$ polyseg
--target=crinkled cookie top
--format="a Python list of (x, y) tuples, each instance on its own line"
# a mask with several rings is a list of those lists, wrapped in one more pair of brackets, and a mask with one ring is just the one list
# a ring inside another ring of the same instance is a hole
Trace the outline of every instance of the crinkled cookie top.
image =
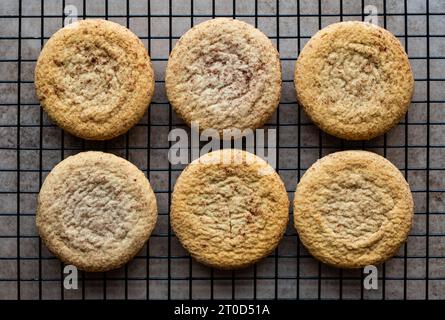
[(143, 247), (155, 225), (157, 216), (156, 199), (148, 181), (143, 173), (132, 164), (124, 159), (111, 154), (99, 152), (83, 152), (74, 156), (69, 157), (58, 164), (49, 174), (45, 180), (39, 194), (36, 222), (40, 235), (47, 246), (53, 253), (66, 263), (72, 264), (83, 270), (90, 271), (105, 271), (117, 268), (126, 263)]
[(154, 76), (147, 50), (137, 36), (126, 28), (114, 22), (97, 19), (79, 21), (62, 28), (51, 37), (43, 48), (36, 65), (35, 78), (36, 91), (43, 107), (51, 119), (68, 132), (85, 139), (98, 140), (110, 139), (124, 133), (137, 123), (146, 110), (152, 98), (154, 87)]
[(413, 200), (408, 184), (398, 169), (386, 159), (374, 153), (363, 151), (344, 151), (331, 154), (319, 160), (308, 169), (298, 184), (294, 200), (294, 223), (302, 242), (317, 259), (334, 266), (348, 268), (356, 268), (368, 265), (381, 263), (395, 254), (407, 237), (411, 227), (413, 216)]
[(241, 21), (225, 18), (219, 18), (204, 22), (194, 27), (182, 36), (172, 51), (168, 62), (166, 74), (166, 88), (168, 97), (176, 112), (190, 125), (192, 121), (198, 121), (202, 130), (212, 128), (218, 130), (221, 134), (223, 129), (237, 128), (242, 130), (248, 128), (254, 129), (262, 126), (275, 110), (279, 102), (281, 91), (281, 69), (279, 55), (272, 43), (262, 32), (250, 25)]
[(370, 139), (384, 133), (394, 126), (405, 115), (413, 94), (414, 81), (408, 58), (400, 42), (388, 31), (380, 27), (367, 23), (354, 21), (333, 24), (316, 33), (304, 47), (297, 60), (295, 71), (295, 83), (298, 100), (312, 121), (329, 134), (345, 139), (356, 140)]
[(245, 267), (268, 255), (278, 244), (284, 233), (288, 220), (288, 210), (289, 202), (285, 188), (277, 173), (262, 159), (252, 154), (238, 150), (223, 150), (209, 153), (194, 161), (185, 169), (176, 182), (172, 196), (171, 219), (172, 228), (182, 244), (199, 262), (218, 268), (231, 269)]

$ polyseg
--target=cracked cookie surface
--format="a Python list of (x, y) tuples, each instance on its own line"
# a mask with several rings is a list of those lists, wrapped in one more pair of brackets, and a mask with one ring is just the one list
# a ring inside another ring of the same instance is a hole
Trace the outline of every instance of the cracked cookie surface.
[(386, 132), (394, 126), (405, 115), (413, 94), (414, 81), (408, 58), (400, 42), (388, 31), (380, 27), (367, 23), (354, 21), (333, 24), (316, 33), (305, 46), (298, 57), (295, 69), (295, 85), (297, 92), (298, 101), (312, 121), (329, 134), (342, 138), (352, 140), (365, 140), (373, 138)]
[(224, 129), (236, 128), (242, 130), (249, 128), (254, 129), (262, 126), (275, 110), (279, 102), (281, 91), (281, 67), (278, 53), (270, 40), (262, 32), (250, 25), (241, 21), (225, 18), (218, 18), (201, 23), (194, 27), (182, 36), (172, 51), (168, 63), (166, 73), (166, 84), (167, 96), (177, 114), (190, 126), (192, 121), (198, 121), (201, 130), (212, 128), (218, 130), (221, 134)]
[(381, 263), (395, 254), (401, 245), (405, 242), (411, 227), (413, 216), (413, 201), (409, 186), (400, 171), (386, 159), (376, 154), (365, 151), (344, 151), (331, 154), (319, 160), (308, 169), (299, 182), (295, 193), (294, 204), (294, 225), (298, 232), (300, 239), (313, 256), (325, 263), (338, 267), (355, 268)]
[(129, 261), (143, 246), (149, 237), (155, 225), (157, 217), (156, 199), (148, 181), (142, 172), (132, 164), (124, 159), (111, 154), (99, 152), (83, 152), (73, 156), (69, 157), (57, 165), (49, 174), (43, 184), (39, 194), (36, 221), (40, 236), (48, 248), (65, 263), (74, 265), (84, 271), (105, 271), (118, 268)]
[(35, 78), (36, 91), (43, 108), (54, 122), (70, 133), (85, 139), (96, 140), (104, 140), (113, 138), (126, 132), (139, 121), (145, 112), (151, 100), (154, 89), (154, 76), (149, 56), (144, 46), (137, 36), (126, 28), (114, 22), (97, 19), (91, 19), (75, 22), (57, 31), (48, 41), (42, 50), (36, 65)]
[(186, 250), (190, 252), (192, 256), (200, 262), (216, 268), (227, 269), (242, 268), (254, 263), (273, 251), (284, 234), (288, 220), (289, 201), (284, 185), (277, 173), (262, 159), (252, 154), (237, 149), (233, 150), (222, 150), (209, 153), (194, 161), (182, 172), (175, 185), (172, 197), (171, 216), (171, 222), (173, 230)]

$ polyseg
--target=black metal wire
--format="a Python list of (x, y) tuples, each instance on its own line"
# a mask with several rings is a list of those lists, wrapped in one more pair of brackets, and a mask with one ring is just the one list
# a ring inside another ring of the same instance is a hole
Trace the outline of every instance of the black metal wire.
[[(171, 164), (172, 163), (168, 162), (168, 206), (170, 211), (171, 203), (171, 196), (172, 188), (171, 190), (172, 178)], [(169, 0), (169, 53), (172, 49), (172, 0)], [(171, 298), (171, 260), (169, 257), (168, 262), (168, 300), (172, 299)], [(168, 235), (169, 233), (168, 242), (168, 254), (171, 258), (171, 232), (170, 215), (168, 215)], [(172, 129), (172, 107), (169, 103), (169, 133)], [(171, 142), (169, 142), (169, 147), (171, 147)]]
[[(276, 169), (279, 174), (280, 171), (280, 156), (279, 152), (280, 148), (280, 107), (279, 105), (277, 109), (276, 130), (277, 139), (276, 146)], [(279, 23), (280, 11), (279, 13), (280, 4), (279, 0), (276, 0), (275, 7), (276, 13), (276, 34), (277, 38), (276, 46), (278, 51), (280, 52), (280, 38), (279, 40), (280, 34)], [(274, 268), (275, 270), (274, 289), (274, 293), (275, 299), (278, 299), (278, 256), (279, 252), (277, 247), (275, 250)]]
[(429, 5), (429, 0), (426, 0), (426, 31), (428, 36), (426, 38), (426, 42), (427, 60), (426, 58), (427, 78), (426, 86), (427, 94), (427, 145), (426, 164), (427, 168), (426, 179), (426, 214), (426, 235), (427, 233), (426, 242), (426, 252), (425, 275), (426, 279), (425, 284), (425, 299), (429, 299), (429, 227), (430, 199), (430, 133), (430, 92), (430, 33), (429, 18), (430, 14)]
[[(150, 280), (149, 282), (150, 274), (150, 241), (147, 241), (146, 248), (146, 272), (147, 276), (146, 283), (146, 297), (148, 301), (150, 298)], [(151, 126), (147, 125), (147, 149), (146, 155), (147, 159), (147, 178), (151, 180), (150, 174), (151, 170), (151, 156), (150, 152), (151, 148)], [(151, 11), (150, 0), (147, 0), (147, 29), (149, 36), (151, 33)], [(147, 118), (147, 123), (148, 125), (151, 121), (151, 108), (149, 108)], [(149, 38), (147, 42), (148, 50), (151, 57), (151, 41)]]
[[(169, 277), (163, 276), (154, 276), (149, 278), (145, 277), (131, 276), (126, 277), (115, 277), (108, 279), (114, 281), (125, 281), (125, 279), (130, 281), (151, 280), (158, 280), (165, 281), (169, 279), (175, 281), (188, 281), (190, 277), (186, 276), (173, 276)], [(387, 276), (385, 280), (396, 281), (404, 281), (402, 276), (397, 277), (395, 276)], [(60, 282), (60, 278), (56, 277), (52, 278), (46, 278), (41, 281), (45, 282)], [(88, 278), (88, 281), (102, 281), (103, 279), (100, 275), (96, 276), (97, 277), (92, 276)], [(276, 278), (273, 276), (258, 276), (257, 279), (260, 280), (273, 280)], [(319, 277), (317, 276), (302, 276), (301, 279), (308, 280), (317, 280), (318, 282)], [(323, 276), (321, 280), (338, 280), (338, 277), (334, 276)], [(252, 277), (246, 276), (238, 276), (236, 280), (252, 280)], [(287, 276), (280, 276), (280, 280), (295, 280), (295, 277)], [(356, 280), (360, 279), (360, 277), (345, 276), (343, 280)], [(34, 282), (37, 281), (33, 278), (24, 278), (19, 281), (26, 282)], [(210, 278), (201, 276), (197, 276), (192, 279), (195, 280), (207, 280)], [(3, 282), (16, 282), (16, 279), (0, 279), (0, 283)], [(231, 281), (232, 277), (228, 276), (224, 277), (222, 276), (217, 278), (220, 280), (226, 280)], [(426, 279), (423, 277), (413, 277), (409, 280), (421, 281)], [(445, 281), (445, 277), (435, 277), (434, 280), (441, 281)], [(377, 279), (382, 280), (382, 276)], [(185, 257), (181, 259), (187, 258), (189, 257)]]
[[(317, 293), (317, 297), (319, 301), (321, 298), (321, 287), (322, 269), (322, 265), (320, 261), (318, 261), (318, 274)], [(318, 155), (319, 158), (322, 158), (323, 154), (322, 130), (319, 130), (318, 135), (318, 142), (319, 146)], [(318, 13), (319, 15), (318, 20), (318, 24), (319, 30), (322, 29), (322, 7), (321, 0), (318, 0)]]
[[(430, 60), (444, 60), (445, 56), (430, 56), (430, 38), (444, 38), (445, 34), (430, 35), (430, 16), (444, 16), (445, 12), (430, 12), (430, 2), (426, 0), (426, 13), (407, 12), (407, 0), (401, 13), (387, 13), (387, 0), (383, 0), (383, 12), (378, 14), (386, 28), (388, 17), (404, 17), (404, 34), (396, 35), (404, 39), (407, 52), (410, 38), (426, 38), (426, 56), (409, 57), (413, 60), (426, 61), (426, 77), (419, 77), (414, 80), (426, 82), (426, 98), (416, 98), (413, 103), (426, 104), (426, 122), (410, 120), (408, 114), (400, 124), (404, 126), (404, 142), (390, 142), (385, 134), (382, 141), (355, 143), (341, 141), (331, 146), (319, 130), (317, 141), (304, 141), (301, 130), (315, 126), (304, 118), (300, 107), (296, 112), (296, 122), (286, 122), (283, 117), (283, 108), (297, 106), (297, 100), (282, 101), (277, 111), (276, 120), (267, 124), (277, 128), (276, 170), (280, 173), (296, 171), (296, 183), (307, 168), (307, 164), (303, 164), (302, 155), (306, 152), (315, 152), (319, 156), (340, 149), (361, 148), (365, 149), (380, 148), (385, 156), (392, 151), (404, 151), (404, 174), (407, 180), (411, 172), (420, 171), (427, 173), (425, 188), (413, 190), (413, 194), (425, 195), (425, 212), (418, 208), (415, 216), (424, 216), (426, 221), (425, 232), (411, 233), (410, 238), (416, 237), (416, 241), (425, 242), (425, 254), (410, 252), (408, 245), (404, 245), (403, 253), (392, 259), (403, 262), (403, 275), (389, 276), (384, 263), (379, 279), (382, 284), (382, 299), (388, 299), (387, 281), (395, 280), (403, 282), (403, 298), (408, 299), (411, 295), (408, 281), (422, 281), (425, 285), (425, 299), (430, 297), (430, 284), (434, 281), (444, 281), (444, 277), (430, 276), (430, 259), (445, 259), (445, 255), (430, 255), (430, 240), (445, 236), (445, 232), (430, 233), (430, 199), (432, 195), (445, 193), (443, 188), (430, 187), (431, 170), (444, 171), (444, 167), (434, 167), (430, 164), (431, 150), (444, 149), (445, 145), (436, 142), (431, 145), (431, 125), (444, 126), (445, 122), (431, 122), (431, 103), (445, 104), (444, 100), (432, 98), (430, 81), (445, 81), (444, 77), (432, 78), (430, 71)], [(24, 101), (22, 85), (32, 85), (34, 81), (22, 79), (23, 63), (35, 63), (36, 59), (22, 58), (23, 41), (39, 41), (41, 46), (50, 37), (45, 36), (45, 18), (56, 18), (64, 20), (66, 14), (45, 14), (45, 0), (40, 0), (41, 10), (37, 15), (22, 14), (22, 0), (19, 0), (18, 14), (0, 15), (1, 19), (16, 19), (18, 23), (18, 36), (0, 36), (0, 42), (8, 40), (17, 41), (18, 56), (1, 58), (0, 63), (17, 63), (17, 80), (0, 79), (0, 84), (12, 84), (17, 86), (17, 103), (2, 101), (0, 106), (17, 105), (17, 124), (0, 124), (0, 128), (14, 128), (17, 132), (16, 146), (1, 146), (0, 151), (16, 151), (17, 170), (0, 168), (0, 172), (16, 173), (17, 191), (0, 190), (0, 195), (14, 195), (16, 199), (16, 212), (0, 212), (0, 216), (16, 217), (17, 236), (0, 235), (0, 239), (16, 239), (16, 257), (0, 257), (0, 261), (16, 261), (17, 277), (0, 279), (0, 283), (16, 283), (18, 300), (24, 298), (22, 284), (34, 282), (38, 284), (38, 299), (45, 299), (45, 283), (53, 283), (60, 286), (60, 299), (67, 298), (63, 283), (63, 264), (60, 264), (60, 278), (57, 273), (51, 277), (43, 276), (44, 266), (41, 262), (56, 261), (56, 257), (44, 255), (41, 241), (37, 235), (22, 234), (21, 221), (26, 217), (34, 217), (34, 213), (21, 206), (22, 196), (37, 196), (37, 191), (22, 190), (21, 179), (27, 173), (37, 173), (39, 188), (49, 170), (44, 161), (44, 153), (48, 151), (60, 152), (61, 160), (66, 154), (89, 149), (84, 140), (77, 146), (65, 146), (65, 133), (60, 129), (60, 146), (46, 146), (43, 142), (45, 129), (57, 127), (53, 124), (45, 123), (42, 108), (37, 124), (21, 124), (22, 107), (39, 107), (39, 103)], [(83, 0), (82, 18), (123, 18), (128, 28), (132, 18), (147, 18), (148, 33), (139, 37), (148, 42), (148, 52), (152, 49), (152, 40), (168, 40), (170, 50), (178, 36), (172, 34), (173, 18), (190, 18), (190, 26), (194, 25), (196, 18), (213, 18), (217, 16), (244, 18), (253, 18), (256, 27), (262, 18), (275, 19), (276, 35), (270, 36), (280, 49), (280, 39), (296, 39), (298, 53), (310, 35), (301, 35), (302, 18), (318, 18), (318, 27), (322, 26), (323, 18), (337, 18), (342, 21), (350, 17), (360, 16), (364, 18), (364, 1), (362, 1), (362, 12), (358, 14), (345, 13), (343, 0), (339, 0), (340, 13), (322, 13), (322, 0), (318, 1), (318, 13), (301, 13), (301, 0), (296, 0), (296, 13), (284, 12), (282, 2), (276, 0), (274, 4), (276, 12), (272, 13), (259, 12), (259, 1), (254, 0), (254, 12), (248, 14), (237, 12), (236, 0), (232, 0), (233, 10), (232, 14), (217, 15), (215, 9), (216, 0), (211, 0), (211, 10), (209, 14), (195, 13), (194, 1), (190, 0), (190, 14), (178, 14), (173, 11), (173, 0), (168, 0), (168, 14), (152, 13), (151, 2), (147, 0), (147, 13), (130, 11), (131, 0), (126, 0), (125, 14), (109, 14), (109, 0), (105, 0), (105, 15), (89, 15), (86, 11), (87, 1)], [(212, 300), (218, 293), (215, 284), (215, 271), (211, 268), (209, 276), (194, 274), (192, 259), (188, 255), (172, 254), (172, 240), (174, 236), (170, 226), (169, 212), (158, 214), (168, 220), (168, 231), (152, 234), (153, 239), (167, 239), (167, 254), (153, 253), (147, 243), (146, 252), (134, 258), (146, 262), (146, 275), (134, 277), (125, 266), (123, 276), (110, 278), (106, 273), (86, 277), (81, 271), (81, 298), (85, 300), (88, 286), (91, 281), (100, 281), (102, 285), (103, 299), (108, 299), (107, 286), (111, 281), (119, 280), (124, 282), (124, 298), (128, 300), (132, 281), (145, 281), (145, 298), (150, 299), (150, 281), (167, 281), (167, 299), (174, 298), (172, 288), (179, 281), (188, 281), (188, 299), (193, 299), (194, 281), (208, 281), (210, 285), (210, 296)], [(273, 260), (274, 272), (268, 275), (260, 274), (255, 265), (250, 276), (233, 272), (217, 278), (231, 283), (231, 297), (237, 299), (238, 280), (253, 281), (253, 299), (257, 299), (261, 281), (267, 280), (274, 284), (272, 298), (279, 299), (281, 281), (295, 281), (295, 295), (297, 299), (303, 298), (304, 281), (314, 281), (316, 292), (314, 298), (323, 299), (326, 280), (338, 281), (338, 298), (345, 299), (345, 281), (360, 281), (360, 298), (367, 298), (362, 285), (363, 273), (353, 277), (339, 269), (338, 276), (325, 275), (321, 264), (317, 262), (315, 275), (303, 274), (302, 259), (312, 259), (310, 255), (303, 252), (299, 242), (295, 252), (283, 255), (278, 248), (268, 259)], [(146, 151), (147, 161), (146, 168), (141, 168), (150, 179), (150, 174), (163, 173), (168, 174), (168, 187), (156, 191), (156, 195), (166, 195), (169, 208), (172, 189), (172, 175), (182, 171), (170, 164), (163, 167), (152, 167), (151, 157), (155, 151), (166, 152), (168, 147), (151, 146), (151, 128), (187, 127), (182, 123), (174, 123), (171, 105), (166, 101), (152, 101), (153, 106), (165, 106), (168, 110), (168, 124), (151, 123), (151, 109), (149, 109), (147, 123), (139, 123), (136, 127), (147, 131), (147, 145), (139, 147), (130, 145), (129, 134), (125, 134), (123, 146), (103, 144), (100, 148), (124, 153), (127, 160), (134, 150)], [(412, 16), (426, 17), (426, 34), (408, 34), (408, 19)], [(168, 36), (153, 36), (151, 28), (152, 18), (168, 18), (169, 29)], [(40, 19), (40, 36), (36, 37), (22, 35), (24, 18)], [(280, 167), (280, 150), (296, 149), (298, 153), (296, 167)], [(415, 148), (426, 148), (426, 164), (419, 167), (410, 166), (409, 152)], [(21, 157), (27, 151), (36, 151), (38, 156), (38, 169), (21, 169)], [(280, 129), (296, 126), (297, 139), (293, 145), (287, 144), (280, 147)], [(21, 251), (22, 239), (38, 239), (38, 255), (28, 258)], [(280, 35), (280, 22), (284, 18), (296, 18), (297, 35)], [(417, 126), (427, 126), (426, 143), (409, 141), (409, 130)], [(167, 275), (150, 275), (150, 264), (152, 259), (167, 261)], [(411, 276), (407, 266), (410, 260), (425, 261), (425, 276)], [(29, 261), (38, 261), (38, 274), (36, 278), (21, 275), (21, 264)], [(280, 259), (295, 259), (296, 267), (295, 275), (282, 275), (279, 269)], [(172, 262), (188, 259), (188, 276), (179, 276), (173, 273)], [(34, 128), (38, 131), (38, 145), (25, 145), (23, 132)], [(296, 233), (285, 233), (285, 238), (300, 242)], [(151, 58), (153, 62), (166, 63), (167, 56)], [(282, 62), (294, 62), (297, 54), (293, 57), (281, 57)], [(283, 79), (283, 84), (292, 85), (293, 79)], [(156, 79), (156, 84), (164, 84), (164, 80)], [(286, 191), (295, 192), (295, 185)], [(434, 213), (443, 216), (445, 212)]]
[[(187, 255), (150, 255), (151, 258), (162, 259), (187, 259), (190, 257)], [(423, 260), (427, 258), (434, 259), (445, 259), (445, 255), (428, 255), (430, 256), (422, 255), (413, 255), (407, 257), (410, 259), (418, 259)], [(21, 257), (21, 261), (30, 260), (28, 261), (47, 260), (52, 260), (57, 261), (58, 259), (52, 256), (42, 256), (42, 258), (34, 257)], [(312, 258), (312, 256), (308, 254), (300, 254), (298, 257), (297, 254), (279, 254), (277, 258)], [(396, 255), (390, 259), (397, 260), (404, 260), (404, 255), (400, 256)], [(136, 260), (145, 259), (148, 257), (145, 255), (139, 255), (133, 258)], [(0, 257), (0, 260), (8, 261), (17, 259), (16, 258), (4, 257)], [(445, 235), (429, 235), (429, 237), (444, 237)], [(20, 238), (26, 239), (29, 238), (38, 238), (35, 236), (30, 237), (24, 236)], [(2, 237), (5, 238), (16, 239), (15, 235), (10, 237)], [(294, 235), (285, 235), (285, 237), (293, 237)], [(153, 235), (154, 238), (162, 236), (157, 235)], [(17, 279), (7, 279), (10, 281), (14, 281)], [(161, 237), (167, 238), (168, 234)], [(274, 255), (273, 255), (268, 258), (274, 258)], [(424, 235), (425, 239), (428, 235)], [(323, 274), (321, 278), (324, 278)], [(271, 279), (275, 279), (272, 276)], [(400, 279), (404, 279), (401, 276)], [(417, 235), (412, 235), (418, 237)], [(42, 281), (45, 279), (43, 277)], [(302, 278), (305, 276), (301, 276)], [(436, 277), (433, 279), (437, 279)]]
[[(253, 267), (253, 299), (256, 300), (257, 298), (257, 267), (256, 263)], [(254, 16), (255, 16), (254, 20), (254, 24), (257, 29), (258, 27), (258, 0), (255, 0), (254, 3)], [(255, 142), (256, 144), (256, 141)]]
[[(189, 277), (188, 282), (189, 296), (189, 300), (193, 300), (193, 278), (194, 280), (193, 271), (193, 261), (191, 257), (189, 257)], [(193, 4), (194, 6), (193, 0), (190, 0), (190, 27), (191, 29), (194, 25), (193, 16)], [(212, 0), (212, 16), (215, 17), (215, 0)], [(189, 143), (189, 154), (191, 154), (191, 146)]]
[[(60, 264), (60, 291), (61, 289), (60, 296), (61, 300), (64, 300), (64, 287), (63, 283), (64, 277), (64, 265), (61, 261)], [(61, 154), (61, 160), (63, 160), (65, 156), (64, 143), (64, 139), (65, 135), (63, 130), (60, 130), (61, 138), (61, 146), (60, 150)], [(40, 135), (41, 135), (39, 143), (40, 143), (40, 150), (39, 154), (40, 160), (39, 158), (39, 163), (42, 164), (42, 141), (43, 143), (42, 135), (42, 131), (44, 130), (40, 130)], [(64, 27), (64, 18), (62, 18), (61, 28)], [(65, 0), (63, 0), (62, 3), (62, 8), (65, 8)], [(39, 243), (41, 247), (41, 239), (39, 239)], [(42, 112), (42, 107), (40, 110), (41, 114)], [(105, 289), (105, 284), (104, 287)]]
[[(210, 299), (214, 300), (214, 269), (213, 266), (210, 270)], [(194, 23), (194, 17), (196, 16), (194, 13), (194, 4), (193, 0), (191, 0), (191, 14), (192, 26)], [(212, 18), (216, 17), (215, 6), (215, 1), (212, 1)]]
[[(409, 168), (408, 159), (408, 118), (408, 112), (405, 116), (405, 126), (404, 124), (405, 132), (405, 158), (404, 156), (405, 166), (404, 175), (406, 180), (408, 181), (408, 166)], [(407, 253), (408, 247), (406, 242), (404, 245), (404, 265), (403, 296), (404, 300), (408, 299), (407, 298)], [(404, 11), (405, 15), (404, 20), (405, 45), (406, 52), (408, 52), (408, 37), (407, 39), (408, 31), (408, 25), (407, 4), (407, 0), (404, 0)], [(387, 28), (387, 20), (385, 15), (384, 18), (384, 27)], [(384, 13), (386, 13), (386, 1), (384, 1)], [(385, 136), (386, 139), (386, 133)]]
[[(21, 285), (20, 281), (21, 275), (21, 265), (20, 258), (21, 254), (20, 249), (20, 210), (21, 212), (20, 203), (20, 194), (21, 188), (20, 181), (21, 183), (20, 168), (20, 128), (21, 106), (20, 108), (21, 100), (21, 87), (19, 83), (17, 90), (17, 101), (18, 105), (17, 110), (17, 144), (16, 148), (17, 164), (17, 194), (16, 196), (17, 200), (16, 207), (17, 211), (16, 216), (17, 240), (17, 299), (20, 300), (21, 298)], [(20, 84), (21, 76), (21, 42), (22, 24), (22, 20), (20, 16), (22, 12), (22, 2), (23, 1), (19, 0), (19, 8), (18, 39), (18, 59), (17, 78)]]
[[(105, 272), (104, 271), (102, 275), (103, 291), (103, 299), (106, 300), (107, 300), (107, 273)], [(105, 20), (109, 20), (109, 5), (108, 0), (105, 0), (104, 7), (105, 5)], [(105, 151), (108, 152), (108, 141), (106, 141), (105, 144)], [(149, 166), (146, 167), (149, 168)], [(148, 271), (147, 274), (148, 276)], [(147, 149), (149, 149), (148, 147)], [(147, 255), (148, 257), (148, 254)], [(147, 296), (148, 298), (148, 295)]]
[[(83, 270), (81, 273), (82, 291), (82, 300), (85, 300), (86, 294), (86, 286), (85, 273)], [(87, 16), (86, 11), (86, 0), (83, 0), (83, 19), (85, 20)], [(85, 140), (82, 140), (81, 147), (82, 147), (82, 151), (85, 151), (86, 149), (86, 145)]]
[[(128, 298), (128, 265), (127, 263), (124, 267), (125, 280), (124, 285), (124, 295), (126, 301)], [(129, 132), (125, 133), (125, 157), (128, 161), (129, 159)], [(130, 0), (126, 0), (126, 16), (127, 14), (126, 21), (126, 27), (128, 28), (131, 26), (129, 25), (130, 19), (129, 15), (130, 13)], [(171, 30), (171, 25), (170, 28)]]
[[(190, 18), (190, 15), (184, 14), (152, 14), (151, 18)], [(313, 17), (317, 18), (321, 15), (313, 13), (293, 13), (295, 14), (282, 13), (279, 17)], [(0, 17), (2, 19), (18, 19), (19, 17), (24, 18), (40, 18), (40, 15), (13, 15), (15, 14), (7, 15), (2, 14)], [(146, 18), (146, 14), (132, 14), (128, 15), (118, 14), (109, 15), (110, 18), (127, 18), (127, 16), (131, 18)], [(212, 18), (212, 13), (207, 14), (194, 14), (193, 18)], [(276, 14), (266, 14), (262, 13), (257, 15), (258, 17), (265, 18), (275, 18)], [(64, 15), (52, 14), (46, 14), (44, 18), (60, 18)], [(391, 17), (404, 16), (404, 13), (386, 13), (386, 16)], [(85, 18), (103, 18), (103, 15), (86, 14)], [(323, 13), (321, 17), (338, 17), (338, 14), (328, 13)], [(352, 13), (346, 14), (345, 12), (344, 17), (356, 17), (361, 15), (361, 13)], [(250, 14), (236, 14), (240, 18), (251, 18), (254, 16)], [(444, 12), (430, 12), (429, 16), (437, 16), (444, 15)], [(411, 16), (425, 16), (425, 13), (417, 13), (413, 12), (408, 14)], [(218, 17), (225, 17), (232, 18), (233, 14), (218, 14)], [(375, 15), (382, 18), (385, 14), (382, 13)]]
[[(297, 184), (300, 180), (301, 176), (301, 120), (302, 113), (301, 108), (298, 104), (298, 121), (297, 125), (298, 139), (298, 146), (297, 151), (298, 149), (297, 168)], [(298, 237), (297, 252), (297, 259), (296, 282), (296, 299), (300, 299), (300, 273), (301, 265), (300, 267), (301, 251), (301, 243)], [(299, 14), (297, 20), (297, 38), (298, 38), (297, 42), (298, 54), (300, 53), (301, 49), (301, 40), (300, 36), (301, 32), (301, 19)], [(297, 12), (300, 13), (300, 0), (297, 0)]]
[[(383, 279), (382, 282), (382, 299), (385, 300), (386, 294), (386, 263), (383, 263), (382, 266)], [(383, 154), (383, 155), (386, 159), (387, 155), (387, 135), (385, 132), (384, 136), (384, 140), (383, 145), (384, 143)], [(384, 0), (383, 5), (384, 9), (384, 13), (386, 13), (386, 0)], [(384, 16), (384, 27), (386, 27), (386, 16)], [(364, 6), (364, 1), (362, 0), (362, 6)], [(363, 285), (362, 287), (362, 292), (363, 290)], [(405, 145), (405, 149), (406, 151), (406, 147)]]
[[(40, 108), (39, 123), (39, 189), (42, 185), (43, 181), (43, 150), (42, 146), (43, 142), (43, 110), (44, 109)], [(38, 262), (39, 274), (38, 273), (39, 279), (39, 300), (43, 299), (42, 298), (42, 258), (42, 241), (39, 236), (39, 245), (38, 252), (39, 258)], [(43, 49), (44, 41), (43, 37), (44, 35), (44, 16), (45, 18), (44, 9), (44, 0), (42, 0), (41, 3), (41, 34), (40, 45)]]
[[(344, 281), (343, 269), (340, 269), (339, 272), (339, 299), (342, 300), (343, 300), (343, 279)], [(340, 21), (342, 22), (344, 18), (343, 5), (343, 0), (340, 0), (340, 4), (339, 2), (340, 8), (339, 7), (340, 12)], [(344, 150), (344, 142), (342, 139), (341, 144), (341, 150)]]
[[(232, 299), (235, 299), (235, 271), (232, 271), (231, 276), (231, 281), (232, 289), (231, 296), (232, 294)], [(232, 15), (233, 19), (236, 19), (236, 0), (233, 0), (232, 5)]]

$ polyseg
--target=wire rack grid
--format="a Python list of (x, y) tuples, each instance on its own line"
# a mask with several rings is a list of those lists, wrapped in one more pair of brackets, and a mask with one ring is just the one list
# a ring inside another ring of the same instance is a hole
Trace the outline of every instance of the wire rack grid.
[[(315, 299), (445, 299), (445, 162), (445, 90), (443, 74), (445, 70), (445, 31), (443, 25), (445, 6), (440, 0), (393, 1), (389, 0), (364, 1), (254, 0), (213, 1), (209, 0), (123, 0), (79, 1), (57, 0), (9, 0), (0, 2), (0, 299)], [(234, 17), (255, 25), (268, 35), (280, 51), (283, 73), (283, 94), (278, 110), (265, 127), (277, 129), (277, 170), (284, 181), (291, 201), (299, 178), (310, 165), (320, 157), (334, 151), (346, 149), (368, 149), (385, 156), (399, 168), (410, 183), (415, 201), (414, 225), (408, 240), (395, 257), (379, 267), (379, 290), (365, 290), (362, 285), (363, 275), (361, 270), (341, 270), (328, 267), (314, 260), (300, 243), (291, 225), (273, 254), (251, 268), (232, 272), (209, 269), (193, 261), (182, 248), (169, 227), (169, 209), (172, 186), (183, 167), (169, 164), (167, 156), (170, 145), (166, 135), (174, 128), (186, 128), (168, 104), (164, 89), (164, 72), (168, 55), (178, 38), (194, 24), (219, 16)], [(35, 228), (35, 204), (38, 191), (48, 172), (61, 160), (84, 150), (103, 150), (123, 156), (134, 163), (147, 174), (157, 196), (159, 215), (158, 223), (149, 242), (134, 260), (121, 269), (106, 273), (80, 273), (79, 290), (68, 290), (63, 287), (63, 265), (43, 246)], [(33, 70), (40, 50), (52, 33), (63, 26), (67, 5), (73, 5), (81, 18), (102, 18), (112, 20), (130, 28), (141, 38), (151, 55), (156, 75), (155, 96), (147, 113), (139, 123), (125, 135), (107, 142), (89, 142), (71, 136), (50, 122), (40, 107), (34, 93)], [(366, 5), (374, 5), (378, 10), (379, 24), (393, 32), (406, 48), (415, 74), (416, 92), (408, 114), (397, 127), (384, 136), (365, 142), (350, 142), (337, 139), (323, 133), (311, 123), (297, 105), (293, 85), (293, 67), (299, 52), (310, 37), (319, 29), (331, 23), (346, 20), (364, 20)]]

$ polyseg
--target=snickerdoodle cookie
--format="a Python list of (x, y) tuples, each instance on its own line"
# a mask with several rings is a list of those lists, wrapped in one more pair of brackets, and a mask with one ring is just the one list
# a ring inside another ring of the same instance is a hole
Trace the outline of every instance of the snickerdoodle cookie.
[(311, 166), (302, 177), (295, 192), (294, 207), (294, 223), (302, 242), (308, 249), (312, 255), (323, 262), (337, 267), (348, 268), (356, 268), (368, 265), (381, 263), (395, 254), (401, 245), (405, 242), (411, 227), (413, 216), (413, 201), (409, 186), (400, 171), (390, 162), (381, 156), (367, 151), (344, 151), (334, 153), (324, 157)]
[(350, 140), (365, 140), (373, 138), (386, 132), (394, 126), (406, 113), (412, 97), (414, 83), (413, 76), (407, 55), (402, 46), (395, 36), (385, 29), (369, 23), (353, 21), (332, 24), (316, 33), (305, 46), (298, 57), (295, 69), (295, 85), (299, 102), (313, 122), (326, 132), (337, 137)]
[(202, 130), (211, 128), (218, 130), (221, 136), (224, 129), (255, 129), (262, 126), (275, 110), (279, 102), (281, 91), (281, 66), (278, 52), (270, 40), (261, 31), (242, 21), (226, 18), (218, 18), (201, 23), (184, 34), (171, 52), (166, 71), (166, 88), (168, 98), (177, 114), (189, 125), (193, 122), (197, 122)]
[(212, 267), (224, 269), (232, 269), (245, 267), (268, 255), (277, 246), (285, 231), (288, 220), (288, 210), (289, 202), (284, 185), (280, 178), (270, 165), (260, 158), (248, 152), (234, 149), (216, 151), (209, 153), (192, 162), (180, 175), (175, 185), (172, 197), (171, 214), (171, 222), (173, 230), (186, 250), (198, 261)]
[(105, 271), (117, 268), (128, 262), (143, 246), (149, 237), (155, 225), (157, 217), (157, 209), (155, 196), (146, 177), (137, 167), (124, 159), (112, 154), (97, 152), (83, 152), (74, 156), (69, 157), (58, 164), (49, 174), (43, 184), (38, 197), (38, 205), (36, 217), (36, 222), (39, 233), (47, 247), (65, 263), (74, 265), (83, 271)]
[(90, 140), (104, 140), (113, 138), (126, 132), (139, 121), (148, 107), (154, 91), (154, 76), (149, 56), (141, 40), (128, 29), (114, 22), (96, 19), (75, 22), (57, 31), (46, 43), (38, 59), (35, 72), (35, 85), (37, 94), (44, 109), (55, 123), (73, 135)]

